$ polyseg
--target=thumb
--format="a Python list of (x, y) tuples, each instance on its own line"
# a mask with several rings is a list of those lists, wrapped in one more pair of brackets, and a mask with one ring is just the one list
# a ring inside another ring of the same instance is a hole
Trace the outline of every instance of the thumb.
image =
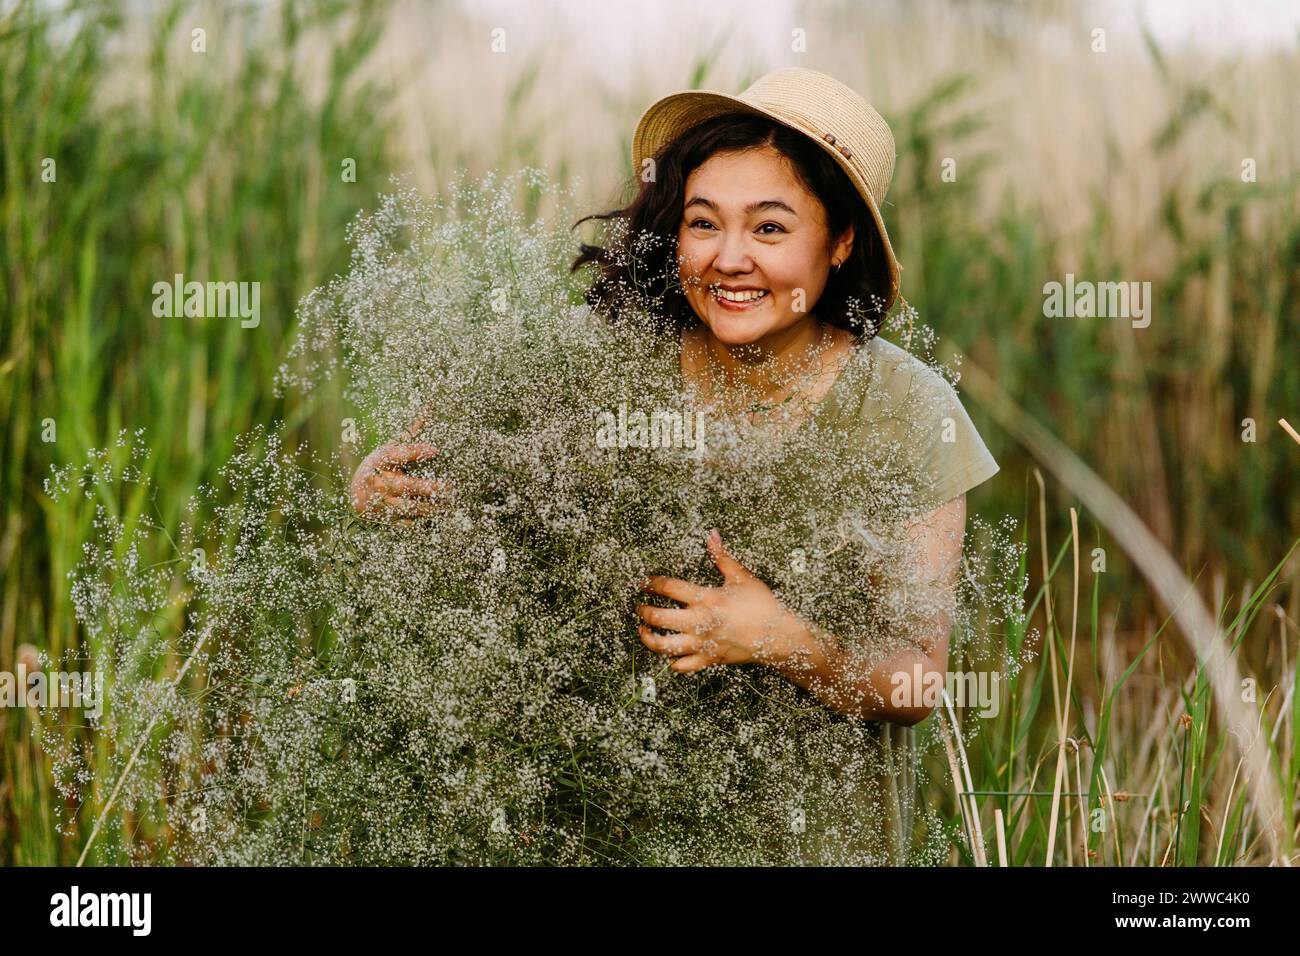
[(715, 528), (710, 531), (706, 544), (710, 556), (726, 581), (730, 583), (738, 583), (751, 577), (749, 571), (738, 561), (732, 556), (723, 543), (719, 530)]

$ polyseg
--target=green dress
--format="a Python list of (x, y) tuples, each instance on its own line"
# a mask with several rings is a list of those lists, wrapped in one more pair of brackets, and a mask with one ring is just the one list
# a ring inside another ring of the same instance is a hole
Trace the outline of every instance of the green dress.
[[(878, 449), (882, 467), (888, 467), (890, 456), (907, 457), (915, 488), (916, 510), (931, 510), (977, 486), (998, 472), (997, 464), (948, 381), (915, 355), (879, 336), (854, 344), (851, 358), (806, 421), (796, 427), (830, 427), (871, 449)], [(873, 723), (869, 737), (880, 749), (871, 765), (883, 768), (857, 788), (840, 821), (808, 819), (804, 855), (806, 863), (850, 859), (883, 865), (905, 865), (915, 858), (914, 830), (917, 816), (917, 728), (880, 720)], [(678, 367), (675, 380), (684, 388)]]

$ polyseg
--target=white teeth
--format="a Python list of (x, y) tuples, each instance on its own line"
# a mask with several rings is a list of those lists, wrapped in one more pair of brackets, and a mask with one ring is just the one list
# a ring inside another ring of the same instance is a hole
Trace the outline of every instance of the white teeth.
[(734, 292), (723, 289), (716, 286), (713, 290), (714, 295), (719, 298), (734, 302), (745, 302), (754, 301), (768, 295), (767, 290), (746, 290)]

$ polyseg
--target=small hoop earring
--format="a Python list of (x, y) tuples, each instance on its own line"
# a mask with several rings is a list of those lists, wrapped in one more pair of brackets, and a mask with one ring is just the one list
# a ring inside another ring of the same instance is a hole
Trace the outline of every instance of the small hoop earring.
[(834, 268), (834, 272), (838, 275), (839, 272), (843, 264), (842, 262), (835, 264)]

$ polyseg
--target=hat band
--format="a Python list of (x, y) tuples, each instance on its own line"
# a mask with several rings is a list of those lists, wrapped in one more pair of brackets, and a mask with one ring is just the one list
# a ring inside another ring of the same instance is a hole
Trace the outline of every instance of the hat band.
[(790, 125), (798, 127), (804, 131), (820, 138), (834, 148), (848, 161), (854, 157), (851, 148), (838, 142), (838, 138), (835, 133), (823, 130), (819, 125), (806, 116), (792, 112), (785, 107), (751, 100), (746, 100), (755, 106), (767, 112), (777, 116)]

